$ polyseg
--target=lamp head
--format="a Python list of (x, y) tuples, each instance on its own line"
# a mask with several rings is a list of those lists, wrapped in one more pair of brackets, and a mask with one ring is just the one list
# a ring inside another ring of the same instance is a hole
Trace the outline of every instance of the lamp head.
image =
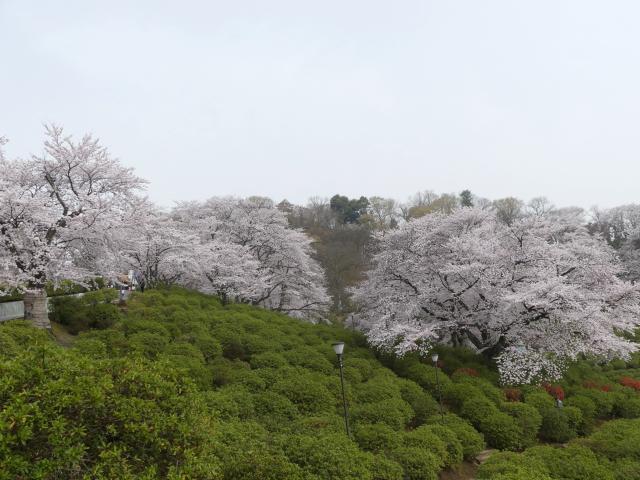
[(439, 356), (437, 353), (434, 353), (431, 357), (433, 363), (436, 364), (438, 362)]
[(343, 343), (345, 342), (336, 342), (332, 344), (335, 354), (339, 356), (343, 354), (345, 344)]

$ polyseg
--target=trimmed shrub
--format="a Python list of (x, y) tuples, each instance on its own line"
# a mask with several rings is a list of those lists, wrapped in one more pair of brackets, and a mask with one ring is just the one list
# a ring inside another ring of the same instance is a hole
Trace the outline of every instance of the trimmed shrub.
[(538, 459), (510, 452), (502, 452), (491, 455), (488, 460), (479, 467), (476, 477), (479, 480), (511, 479), (516, 480), (551, 480), (550, 472), (544, 463)]
[(441, 424), (433, 424), (419, 428), (426, 428), (444, 442), (447, 452), (444, 463), (444, 468), (449, 468), (461, 463), (463, 460), (463, 447), (461, 442), (455, 432), (446, 426)]
[(414, 416), (410, 423), (415, 427), (426, 423), (427, 419), (439, 411), (439, 406), (437, 401), (414, 382), (406, 379), (398, 379), (397, 382), (400, 388), (401, 397), (410, 405), (414, 412)]
[[(105, 344), (99, 340), (90, 338), (81, 338), (73, 343), (73, 349), (84, 355), (97, 359), (102, 359), (107, 357), (107, 349)], [(0, 352), (2, 351), (1, 348), (1, 336), (0, 339)]]
[(614, 398), (612, 394), (606, 391), (591, 389), (580, 390), (581, 395), (589, 398), (596, 404), (596, 417), (602, 419), (608, 418), (612, 415), (614, 406)]
[(323, 479), (332, 480), (373, 480), (373, 475), (371, 469), (373, 462), (373, 457), (369, 454), (360, 451), (355, 444), (342, 433), (330, 433), (316, 436), (298, 435), (287, 437), (282, 446), (288, 458), (307, 472), (314, 474)]
[(408, 480), (437, 480), (439, 471), (441, 470), (441, 460), (437, 458), (435, 454), (417, 447), (400, 447), (392, 452), (391, 456), (395, 461), (401, 465), (404, 471), (405, 478)]
[(373, 475), (372, 480), (404, 480), (403, 468), (400, 464), (392, 460), (381, 455), (375, 455), (371, 468)]
[(540, 446), (532, 447), (523, 454), (528, 457), (537, 459), (546, 465), (548, 470), (552, 474), (554, 478), (560, 478), (564, 480), (614, 480), (614, 476), (609, 467), (600, 463), (594, 453), (587, 448), (575, 445), (570, 445), (565, 448), (556, 448), (548, 446)]
[(640, 420), (636, 419), (631, 420), (625, 419), (608, 422), (604, 424), (591, 435), (580, 442), (592, 450), (597, 454), (601, 455), (611, 460), (626, 458), (632, 459), (636, 461), (640, 461)]
[(356, 403), (368, 403), (386, 400), (401, 398), (400, 389), (394, 379), (388, 378), (374, 378), (364, 383), (356, 384), (353, 388), (353, 392)]
[(215, 413), (216, 417), (223, 419), (249, 419), (253, 417), (254, 411), (254, 401), (250, 393), (245, 387), (234, 385), (221, 388), (219, 390), (207, 392), (205, 397), (207, 404)]
[(72, 297), (66, 296), (54, 297), (50, 299), (51, 311), (48, 317), (53, 321), (65, 325), (70, 333), (77, 334), (82, 331), (90, 329), (103, 329), (108, 328), (115, 324), (120, 318), (119, 308), (111, 303), (113, 295), (118, 296), (116, 292), (106, 288), (104, 291), (86, 293), (83, 297)]
[(462, 446), (463, 452), (463, 457), (468, 460), (473, 458), (485, 448), (484, 436), (472, 427), (471, 424), (462, 418), (452, 414), (446, 414), (443, 419), (440, 415), (431, 417), (428, 421), (431, 424), (442, 424), (455, 433)]
[(277, 381), (273, 387), (273, 391), (286, 397), (297, 406), (301, 413), (306, 414), (314, 414), (333, 411), (336, 407), (334, 397), (328, 389), (314, 380), (309, 374), (305, 375), (301, 373)]
[(464, 402), (459, 415), (470, 421), (476, 428), (480, 428), (483, 421), (492, 415), (498, 413), (498, 410), (494, 403), (484, 397), (472, 397)]
[(462, 407), (463, 403), (472, 398), (481, 398), (484, 396), (481, 390), (473, 385), (465, 383), (450, 383), (443, 391), (443, 398), (454, 410), (459, 411)]
[(443, 390), (451, 384), (452, 382), (448, 376), (441, 371), (439, 371), (436, 378), (436, 369), (437, 368), (420, 363), (415, 363), (406, 369), (405, 377), (416, 382), (423, 388), (428, 391), (433, 395), (437, 395), (437, 386), (438, 382)]
[(382, 423), (387, 425), (396, 430), (402, 430), (411, 420), (414, 413), (409, 404), (401, 399), (388, 399), (379, 402), (353, 405), (351, 409), (351, 414), (355, 423), (363, 423), (367, 424), (376, 423)]
[(249, 362), (252, 368), (282, 368), (288, 365), (287, 360), (280, 354), (273, 352), (264, 352), (266, 353), (257, 354), (252, 356)]
[(582, 416), (582, 422), (578, 429), (579, 433), (584, 435), (590, 433), (593, 427), (597, 413), (597, 407), (594, 401), (590, 398), (584, 395), (573, 395), (568, 398), (565, 403), (566, 406), (574, 407), (580, 409)]
[(402, 444), (402, 437), (397, 431), (384, 424), (363, 424), (356, 427), (354, 432), (354, 436), (356, 441), (362, 449), (373, 452), (380, 452), (397, 449)]
[(553, 398), (543, 391), (537, 390), (525, 393), (525, 403), (530, 405), (534, 407), (543, 415), (546, 410), (555, 408), (555, 403)]
[(630, 459), (626, 458), (622, 458), (612, 462), (610, 467), (614, 475), (615, 480), (640, 480), (640, 462)]
[(530, 405), (520, 402), (509, 402), (502, 405), (502, 410), (509, 415), (514, 418), (520, 427), (522, 432), (522, 436), (520, 440), (520, 444), (521, 448), (525, 448), (534, 444), (535, 444), (539, 429), (542, 423), (542, 417), (536, 408)]
[(132, 353), (139, 354), (151, 359), (155, 358), (166, 349), (168, 342), (167, 337), (159, 334), (146, 331), (141, 331), (128, 337), (129, 348)]
[(640, 398), (634, 394), (629, 395), (622, 392), (616, 392), (611, 394), (614, 399), (614, 403), (613, 414), (618, 417), (625, 418), (640, 418)]
[(424, 425), (414, 430), (406, 432), (403, 437), (403, 445), (407, 447), (416, 447), (434, 454), (440, 461), (440, 468), (445, 468), (447, 465), (447, 458), (448, 454), (447, 450), (447, 446), (444, 439), (440, 438), (436, 432), (432, 429), (432, 425)]
[(483, 420), (480, 425), (480, 429), (489, 445), (495, 448), (503, 450), (517, 450), (522, 448), (522, 443), (523, 433), (522, 429), (515, 419), (505, 413), (497, 412), (490, 415)]
[(581, 419), (579, 418), (580, 412), (577, 408), (569, 407), (563, 408), (552, 408), (544, 411), (542, 417), (542, 424), (540, 430), (540, 437), (544, 440), (551, 442), (563, 443), (568, 441), (577, 435), (577, 428)]
[(459, 376), (456, 380), (457, 383), (472, 385), (478, 389), (481, 393), (481, 395), (491, 400), (494, 404), (499, 405), (506, 400), (502, 391), (485, 379), (467, 376)]

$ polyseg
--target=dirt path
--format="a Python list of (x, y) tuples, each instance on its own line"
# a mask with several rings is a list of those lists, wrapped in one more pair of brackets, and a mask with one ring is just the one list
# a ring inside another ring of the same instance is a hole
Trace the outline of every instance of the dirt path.
[(54, 322), (50, 322), (52, 327), (51, 332), (53, 336), (58, 344), (64, 347), (70, 347), (73, 343), (76, 337), (69, 333), (63, 325)]
[(439, 480), (473, 480), (480, 464), (484, 463), (493, 453), (497, 452), (497, 450), (490, 449), (480, 452), (472, 462), (464, 462), (456, 467), (455, 469), (448, 470), (440, 473)]

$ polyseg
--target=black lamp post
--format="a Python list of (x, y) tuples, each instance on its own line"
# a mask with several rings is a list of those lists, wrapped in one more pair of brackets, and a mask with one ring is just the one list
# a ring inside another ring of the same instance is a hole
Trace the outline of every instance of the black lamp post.
[(343, 360), (344, 342), (338, 342), (331, 344), (337, 356), (339, 364), (341, 385), (342, 395), (343, 401), (344, 417), (347, 436), (351, 437), (348, 415), (348, 411), (345, 392), (344, 385), (343, 364)]
[(437, 364), (439, 356), (437, 353), (434, 353), (431, 358), (433, 363), (436, 370), (436, 377), (437, 389), (439, 400), (439, 407), (442, 421), (444, 421), (444, 417), (442, 399), (442, 395), (439, 380), (439, 376), (438, 371), (439, 369)]

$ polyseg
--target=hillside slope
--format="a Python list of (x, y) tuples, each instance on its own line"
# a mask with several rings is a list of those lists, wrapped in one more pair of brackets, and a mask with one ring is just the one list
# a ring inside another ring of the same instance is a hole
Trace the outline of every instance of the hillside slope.
[[(48, 336), (18, 321), (0, 326), (0, 411), (0, 479), (52, 478), (351, 479), (435, 479), (439, 471), (460, 462), (483, 448), (482, 436), (460, 418), (449, 426), (435, 425), (439, 406), (433, 397), (414, 382), (399, 377), (377, 360), (360, 335), (337, 327), (303, 323), (280, 314), (244, 305), (222, 306), (216, 298), (182, 290), (152, 291), (132, 297), (113, 327), (81, 333), (70, 349), (53, 344)], [(332, 341), (345, 340), (345, 378), (354, 439), (345, 434), (340, 383)]]
[[(53, 316), (75, 332), (92, 327), (73, 338), (70, 347), (55, 344), (51, 336), (18, 320), (0, 325), (0, 479), (166, 479), (435, 480), (440, 474), (474, 458), (486, 446), (507, 451), (493, 456), (478, 472), (478, 478), (510, 480), (541, 478), (564, 480), (640, 478), (640, 447), (617, 438), (640, 436), (640, 427), (635, 419), (640, 417), (640, 358), (601, 365), (586, 360), (573, 365), (560, 385), (499, 388), (492, 364), (468, 351), (440, 348), (439, 370), (414, 354), (399, 358), (373, 353), (359, 333), (334, 326), (308, 324), (277, 313), (244, 305), (222, 305), (216, 298), (184, 290), (174, 289), (134, 295), (120, 310), (107, 302), (109, 291), (57, 303)], [(331, 345), (336, 339), (345, 341), (345, 376), (353, 438), (346, 436), (337, 361)], [(553, 397), (564, 398), (564, 409), (557, 408)], [(443, 414), (436, 399), (442, 391)], [(553, 446), (570, 442), (571, 450)]]

